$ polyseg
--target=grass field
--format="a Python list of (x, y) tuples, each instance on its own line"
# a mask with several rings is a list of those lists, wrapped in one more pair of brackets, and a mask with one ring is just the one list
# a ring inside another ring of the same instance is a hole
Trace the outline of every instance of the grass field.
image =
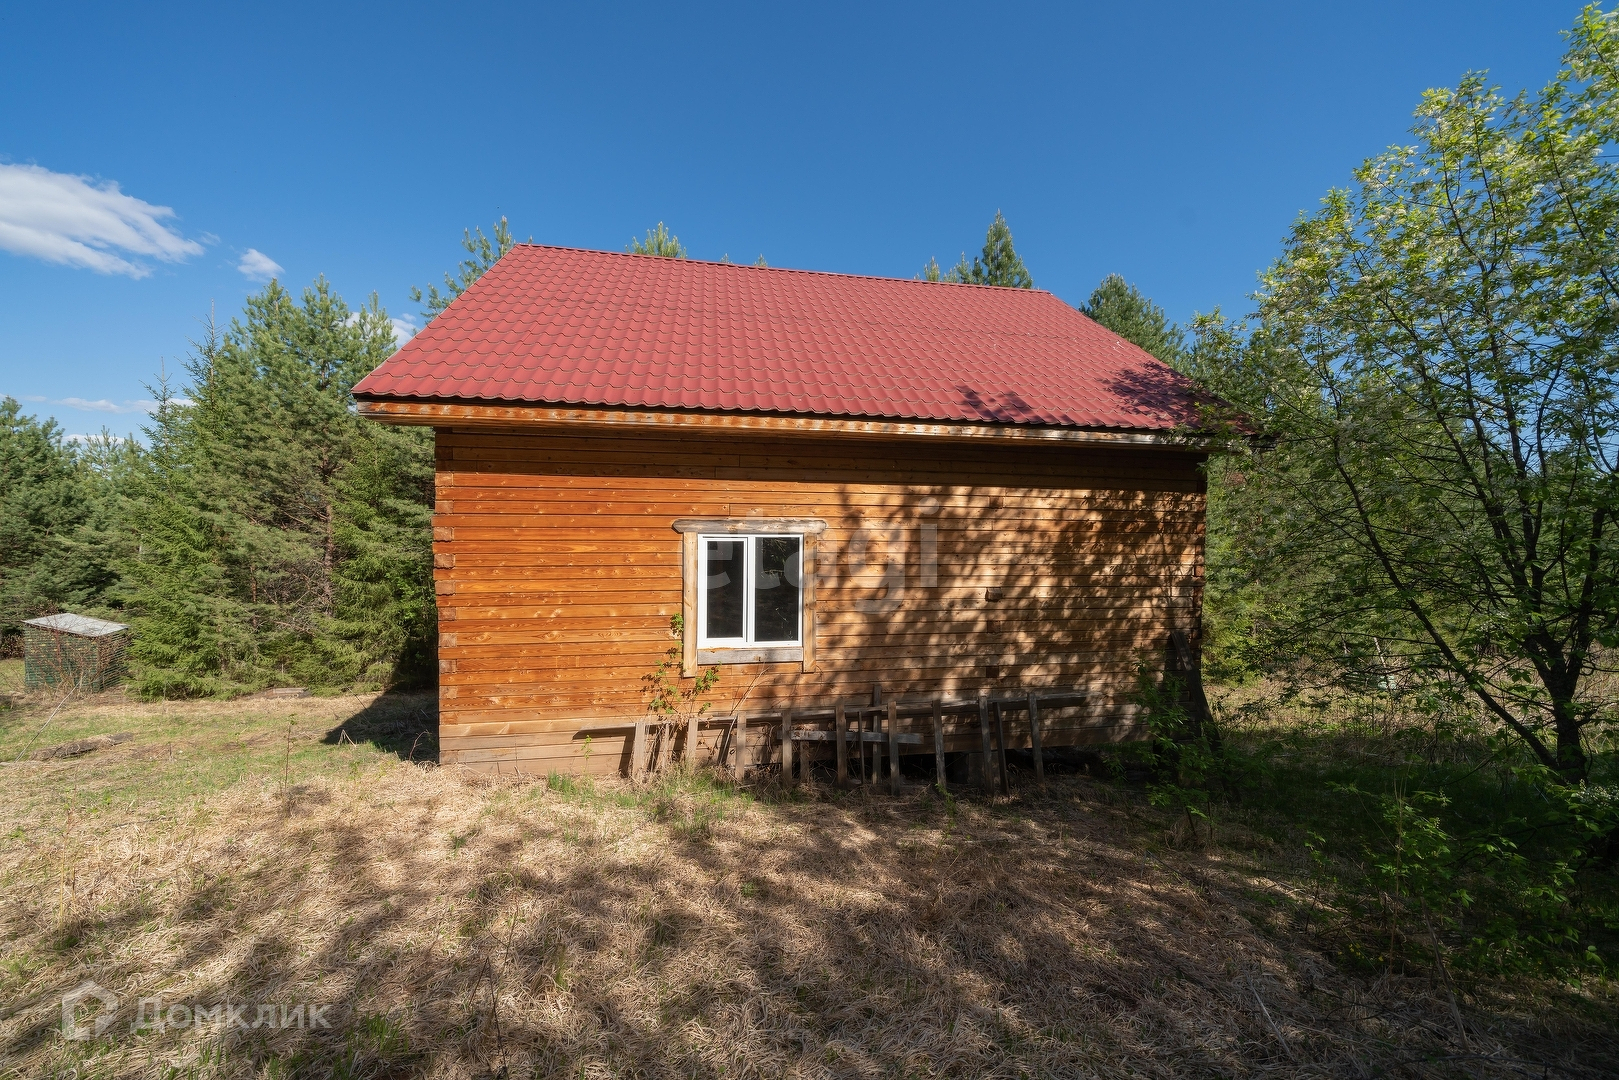
[[(63, 705), (37, 698), (0, 713), (0, 1077), (624, 1077), (1451, 1076), (1601, 1076), (1619, 1073), (1613, 982), (1596, 978), (1577, 986), (1525, 979), (1462, 986), (1457, 1007), (1437, 977), (1341, 971), (1315, 935), (1309, 867), (1261, 833), (1230, 824), (1195, 851), (1174, 847), (1172, 823), (1125, 784), (1073, 774), (994, 800), (915, 788), (901, 798), (735, 786), (704, 773), (642, 786), (540, 779), (490, 782), (431, 765), (432, 700), (399, 696), (139, 705), (108, 695)], [(89, 979), (118, 997), (109, 1027), (82, 1041), (63, 1037), (62, 995)], [(75, 756), (35, 761), (40, 750), (123, 732), (129, 739)], [(172, 1027), (131, 1030), (156, 997)]]

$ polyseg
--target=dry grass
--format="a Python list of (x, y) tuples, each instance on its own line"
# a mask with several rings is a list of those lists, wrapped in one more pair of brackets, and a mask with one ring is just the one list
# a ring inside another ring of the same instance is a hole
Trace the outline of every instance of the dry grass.
[[(1462, 1035), (1442, 987), (1418, 978), (1362, 980), (1334, 970), (1296, 919), (1301, 883), (1258, 839), (1197, 852), (1169, 847), (1162, 818), (1122, 789), (1072, 775), (995, 803), (916, 791), (904, 798), (734, 789), (708, 776), (686, 776), (655, 786), (487, 781), (401, 759), (424, 702), (354, 699), (143, 706), (108, 700), (74, 704), (55, 720), (48, 744), (126, 729), (135, 739), (79, 758), (0, 765), (0, 952), (0, 1076), (275, 1077), (682, 1076), (1422, 1076), (1613, 1075), (1619, 1068), (1610, 984), (1577, 990), (1522, 982), (1478, 990), (1464, 1002)], [(329, 1005), (330, 1029), (129, 1032), (140, 996), (173, 1002), (248, 1003)], [(59, 996), (89, 977), (123, 998), (116, 1024), (96, 1041), (63, 1040)], [(0, 714), (0, 758), (15, 758), (45, 717), (41, 703)]]

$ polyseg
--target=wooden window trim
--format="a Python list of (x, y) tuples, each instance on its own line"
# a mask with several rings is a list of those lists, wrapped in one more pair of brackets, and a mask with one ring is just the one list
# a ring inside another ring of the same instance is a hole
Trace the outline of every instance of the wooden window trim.
[(807, 535), (818, 535), (826, 530), (826, 521), (819, 519), (746, 517), (725, 519), (679, 519), (673, 522), (672, 529), (684, 535), (715, 533), (759, 534), (766, 533)]
[[(826, 521), (819, 519), (754, 518), (732, 519), (681, 519), (674, 522), (672, 528), (682, 536), (682, 673), (683, 677), (695, 677), (703, 664), (746, 663), (800, 663), (802, 672), (816, 671), (816, 636), (815, 571), (819, 535), (826, 530)], [(700, 573), (700, 536), (706, 534), (755, 534), (759, 533), (799, 535), (803, 538), (802, 563), (802, 645), (787, 648), (747, 647), (720, 649), (698, 649), (698, 592)]]
[(805, 650), (802, 646), (772, 646), (766, 647), (739, 646), (720, 648), (698, 648), (697, 653), (697, 666), (743, 663), (786, 663), (803, 661)]

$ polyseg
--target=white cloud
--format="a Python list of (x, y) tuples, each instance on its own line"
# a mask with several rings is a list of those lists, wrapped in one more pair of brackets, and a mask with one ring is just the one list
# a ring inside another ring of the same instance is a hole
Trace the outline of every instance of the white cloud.
[(420, 330), (411, 317), (407, 316), (402, 318), (398, 317), (390, 317), (394, 329), (397, 346), (401, 347)]
[[(416, 325), (413, 318), (408, 315), (403, 317), (390, 317), (390, 321), (394, 335), (396, 348), (401, 347), (422, 329)], [(356, 325), (360, 320), (361, 316), (359, 311), (351, 311), (346, 321), (347, 325)]]
[(251, 279), (258, 280), (270, 280), (283, 272), (283, 268), (273, 260), (256, 249), (250, 248), (242, 255), (237, 267), (238, 271)]
[(150, 400), (126, 400), (120, 403), (105, 399), (89, 400), (77, 397), (69, 397), (63, 399), (49, 401), (52, 405), (80, 410), (118, 414), (142, 413), (150, 415), (157, 410), (157, 402)]
[[(90, 399), (74, 396), (57, 399), (36, 395), (8, 395), (0, 391), (0, 398), (11, 396), (20, 401), (47, 405), (74, 410), (122, 415), (134, 414), (153, 415), (158, 411), (158, 403), (150, 399), (127, 399), (120, 401), (108, 399)], [(190, 400), (176, 397), (170, 399), (172, 404), (184, 407), (192, 405)]]
[(150, 267), (128, 256), (143, 256), (174, 263), (203, 252), (202, 245), (179, 234), (163, 222), (176, 215), (170, 207), (156, 206), (122, 193), (115, 181), (97, 183), (86, 177), (52, 172), (39, 166), (0, 164), (0, 249), (45, 261), (138, 278), (151, 274)]

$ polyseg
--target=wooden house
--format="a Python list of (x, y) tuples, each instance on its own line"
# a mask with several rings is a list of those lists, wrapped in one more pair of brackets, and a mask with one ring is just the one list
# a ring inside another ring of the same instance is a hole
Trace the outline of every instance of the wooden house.
[[(1133, 694), (1142, 658), (1160, 664), (1172, 631), (1195, 644), (1200, 620), (1207, 445), (1184, 434), (1195, 415), (1187, 383), (1166, 366), (1045, 291), (924, 282), (519, 245), (353, 391), (361, 413), (383, 423), (432, 426), (438, 455), (433, 557), (438, 591), (441, 761), (483, 769), (529, 773), (634, 771), (644, 759), (635, 724), (648, 718), (648, 677), (672, 647), (684, 678), (718, 666), (706, 719), (677, 734), (674, 755), (746, 765), (781, 762), (801, 721), (802, 749), (831, 761), (828, 721), (842, 705), (845, 727), (883, 728), (891, 752), (979, 754), (988, 749), (983, 698), (1006, 709), (1005, 745), (1075, 746), (1125, 739), (1138, 732)], [(1046, 696), (1037, 723), (1020, 706), (1030, 692)]]

